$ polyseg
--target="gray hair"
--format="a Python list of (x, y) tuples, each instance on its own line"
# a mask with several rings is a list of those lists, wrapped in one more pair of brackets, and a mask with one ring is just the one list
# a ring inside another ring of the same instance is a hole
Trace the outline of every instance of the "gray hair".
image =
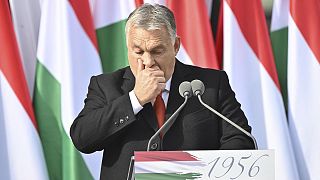
[(162, 29), (164, 25), (167, 29), (169, 34), (172, 41), (174, 42), (176, 37), (176, 25), (174, 17), (174, 15), (171, 10), (170, 10), (166, 7), (162, 5), (157, 4), (153, 5), (146, 3), (141, 6), (132, 12), (129, 16), (126, 23), (125, 30), (126, 34), (128, 33), (131, 27), (144, 28), (142, 29), (151, 30)]

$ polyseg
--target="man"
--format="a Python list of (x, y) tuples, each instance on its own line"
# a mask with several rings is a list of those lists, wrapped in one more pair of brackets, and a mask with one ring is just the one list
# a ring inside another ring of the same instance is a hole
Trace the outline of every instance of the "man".
[[(129, 66), (112, 73), (92, 77), (84, 107), (72, 125), (70, 132), (73, 142), (79, 151), (87, 153), (104, 150), (101, 173), (101, 179), (116, 180), (126, 179), (130, 158), (135, 151), (145, 151), (150, 138), (159, 128), (163, 123), (160, 111), (164, 111), (166, 118), (170, 117), (184, 100), (178, 93), (178, 87), (181, 82), (199, 79), (205, 83), (206, 90), (202, 97), (204, 101), (250, 133), (251, 129), (244, 114), (240, 108), (240, 104), (236, 101), (234, 93), (231, 89), (225, 72), (185, 65), (175, 59), (180, 46), (180, 39), (176, 35), (176, 28), (173, 13), (164, 6), (145, 4), (131, 13), (126, 24), (126, 31)], [(167, 133), (158, 138), (157, 142), (152, 145), (152, 150), (188, 150), (247, 149), (254, 148), (252, 140), (235, 128), (228, 124), (200, 105), (196, 97), (189, 99), (188, 103), (180, 113), (173, 125)]]

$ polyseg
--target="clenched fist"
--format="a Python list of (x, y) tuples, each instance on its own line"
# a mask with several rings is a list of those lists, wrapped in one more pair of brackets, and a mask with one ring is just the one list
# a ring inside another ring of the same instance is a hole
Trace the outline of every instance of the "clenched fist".
[(137, 70), (135, 83), (134, 92), (139, 102), (142, 106), (147, 103), (149, 102), (153, 102), (160, 93), (165, 89), (165, 85), (166, 81), (165, 82), (164, 72), (157, 66), (155, 66), (144, 68), (144, 66), (141, 59), (138, 59), (138, 66)]

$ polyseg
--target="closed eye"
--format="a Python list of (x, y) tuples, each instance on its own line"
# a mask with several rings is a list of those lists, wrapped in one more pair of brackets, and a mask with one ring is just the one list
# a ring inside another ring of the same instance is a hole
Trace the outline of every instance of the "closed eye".
[(162, 54), (162, 51), (153, 51), (150, 53), (157, 55)]
[(143, 51), (135, 51), (136, 54), (141, 55), (143, 54)]
[(161, 55), (164, 51), (164, 49), (162, 48), (157, 48), (159, 49), (155, 49), (151, 51), (151, 54), (157, 55)]

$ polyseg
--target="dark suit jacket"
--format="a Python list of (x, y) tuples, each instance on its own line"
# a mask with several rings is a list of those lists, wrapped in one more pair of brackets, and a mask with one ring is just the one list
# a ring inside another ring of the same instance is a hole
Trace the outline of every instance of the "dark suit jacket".
[[(91, 78), (87, 97), (85, 101), (85, 106), (73, 123), (70, 132), (74, 144), (79, 151), (86, 153), (91, 153), (97, 151), (104, 150), (100, 179), (115, 180), (119, 180), (126, 179), (130, 158), (135, 151), (146, 151), (148, 141), (158, 128), (155, 114), (152, 107), (151, 103), (146, 104), (142, 110), (135, 116), (133, 112), (131, 102), (128, 94), (134, 87), (135, 79), (129, 67), (126, 67), (110, 74), (99, 75)], [(229, 149), (250, 149), (254, 148), (252, 140), (235, 128), (204, 108), (198, 101), (197, 97), (192, 97), (180, 113), (170, 130), (163, 136), (162, 140), (158, 139), (156, 150), (206, 150)], [(206, 88), (205, 92), (202, 97), (204, 102), (214, 108), (240, 126), (250, 132), (251, 129), (243, 112), (240, 108), (240, 105), (235, 98), (235, 94), (230, 87), (226, 73), (222, 71), (207, 69), (186, 65), (176, 60), (175, 70), (173, 75), (166, 112), (166, 117), (169, 117), (182, 104), (184, 99), (179, 95), (178, 88), (180, 83), (184, 81), (191, 81), (195, 79), (199, 79), (205, 84)]]

